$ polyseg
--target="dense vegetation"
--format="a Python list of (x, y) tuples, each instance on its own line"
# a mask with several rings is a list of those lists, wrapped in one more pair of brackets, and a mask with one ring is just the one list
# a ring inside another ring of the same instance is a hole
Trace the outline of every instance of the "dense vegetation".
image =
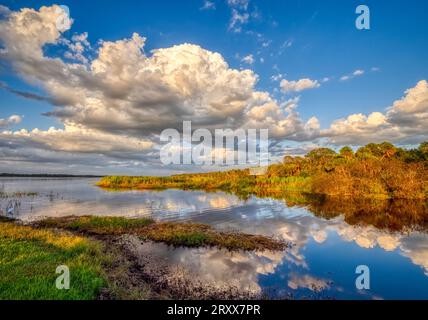
[(416, 149), (408, 150), (396, 147), (389, 142), (378, 144), (372, 143), (360, 148), (355, 152), (349, 147), (343, 147), (338, 153), (328, 148), (319, 148), (311, 151), (304, 157), (296, 157), (286, 156), (282, 162), (270, 165), (265, 174), (255, 176), (250, 174), (250, 170), (234, 170), (223, 172), (177, 175), (166, 177), (143, 177), (113, 176), (102, 178), (98, 185), (102, 187), (114, 188), (163, 189), (168, 188), (213, 190), (220, 190), (234, 193), (243, 197), (251, 195), (275, 197), (294, 192), (332, 197), (391, 199), (428, 199), (428, 142), (424, 142)]

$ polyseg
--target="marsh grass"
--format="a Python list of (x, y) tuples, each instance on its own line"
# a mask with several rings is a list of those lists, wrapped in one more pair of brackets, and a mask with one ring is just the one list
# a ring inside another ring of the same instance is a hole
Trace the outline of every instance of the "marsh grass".
[(0, 191), (0, 198), (14, 198), (31, 197), (36, 197), (38, 194), (38, 192), (14, 192), (10, 193), (2, 191)]
[(314, 149), (304, 157), (294, 157), (286, 156), (281, 163), (275, 163), (268, 166), (265, 174), (256, 176), (250, 174), (250, 169), (206, 173), (174, 175), (167, 177), (153, 177), (111, 176), (102, 178), (97, 185), (105, 188), (124, 189), (128, 188), (160, 190), (172, 188), (186, 190), (222, 191), (235, 194), (242, 198), (247, 198), (252, 195), (266, 197), (270, 196), (277, 197), (282, 194), (292, 192), (297, 192), (315, 195), (323, 195), (341, 199), (345, 198), (388, 199), (412, 199), (417, 200), (428, 199), (428, 142), (424, 143), (417, 149), (406, 150), (394, 146), (387, 142), (379, 144), (369, 144), (360, 148), (355, 154), (350, 147), (343, 147), (339, 153), (327, 148)]
[(132, 233), (149, 225), (154, 223), (154, 220), (148, 218), (128, 219), (120, 217), (109, 217), (87, 216), (75, 217), (77, 216), (69, 216), (71, 217), (55, 218), (48, 218), (42, 221), (36, 223), (37, 226), (44, 227), (59, 228), (100, 235), (119, 235), (131, 232)]
[(50, 218), (36, 223), (37, 226), (43, 228), (57, 228), (80, 232), (84, 234), (98, 235), (102, 236), (109, 235), (119, 235), (130, 234), (138, 236), (142, 239), (165, 243), (170, 245), (177, 246), (195, 247), (212, 246), (234, 250), (284, 250), (288, 245), (286, 242), (274, 239), (266, 236), (254, 235), (236, 232), (223, 232), (217, 231), (208, 225), (193, 223), (157, 222), (147, 218), (130, 219), (119, 217), (97, 217), (91, 216), (55, 218)]
[[(106, 282), (102, 266), (105, 260), (101, 252), (101, 244), (82, 237), (63, 232), (37, 229), (30, 226), (20, 225), (3, 218), (0, 222), (0, 299), (39, 299), (43, 300), (60, 299), (74, 300), (95, 299)], [(70, 290), (60, 290), (56, 288), (55, 281), (58, 276), (55, 272), (58, 265), (65, 265), (69, 267), (70, 273)]]

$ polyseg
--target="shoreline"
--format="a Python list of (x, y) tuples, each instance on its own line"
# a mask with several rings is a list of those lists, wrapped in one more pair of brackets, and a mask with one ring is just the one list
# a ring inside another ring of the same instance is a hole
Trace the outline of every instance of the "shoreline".
[[(118, 299), (185, 299), (189, 297), (196, 299), (252, 299), (262, 297), (251, 292), (244, 292), (235, 288), (216, 288), (214, 284), (210, 285), (201, 282), (189, 283), (189, 279), (181, 278), (180, 274), (176, 274), (160, 261), (142, 256), (138, 249), (141, 245), (159, 242), (171, 246), (185, 247), (190, 249), (201, 248), (231, 251), (267, 251), (286, 250), (292, 244), (266, 237), (239, 233), (222, 233), (204, 227), (205, 232), (220, 236), (218, 244), (187, 241), (194, 238), (190, 232), (187, 239), (180, 232), (187, 229), (183, 226), (190, 225), (194, 230), (195, 224), (177, 223), (167, 225), (178, 231), (180, 237), (176, 238), (173, 230), (169, 239), (165, 236), (160, 238), (152, 237), (149, 232), (143, 236), (144, 228), (155, 228), (156, 234), (163, 234), (156, 225), (164, 226), (164, 224), (140, 220), (108, 217), (104, 218), (96, 218), (85, 216), (53, 219), (26, 224), (21, 221), (0, 217), (0, 246), (4, 246), (11, 251), (10, 256), (6, 253), (5, 268), (14, 274), (18, 268), (39, 270), (31, 275), (46, 280), (42, 281), (38, 280), (32, 291), (36, 292), (40, 291), (38, 298), (48, 298), (58, 293), (53, 286), (55, 276), (53, 272), (58, 264), (70, 265), (70, 272), (74, 274), (83, 272), (90, 273), (92, 278), (99, 279), (89, 291), (83, 285), (74, 294), (77, 299), (97, 299), (101, 300)], [(2, 280), (0, 286), (7, 289), (5, 293), (18, 298), (28, 298), (25, 292), (18, 293), (13, 282), (9, 285)], [(26, 263), (24, 257), (30, 258), (35, 249), (42, 256), (30, 264)], [(20, 262), (13, 262), (13, 247), (20, 247)], [(76, 267), (75, 259), (85, 262)], [(9, 278), (7, 270), (4, 274), (5, 279)], [(84, 277), (73, 281), (83, 282)], [(236, 239), (244, 242), (239, 244)]]

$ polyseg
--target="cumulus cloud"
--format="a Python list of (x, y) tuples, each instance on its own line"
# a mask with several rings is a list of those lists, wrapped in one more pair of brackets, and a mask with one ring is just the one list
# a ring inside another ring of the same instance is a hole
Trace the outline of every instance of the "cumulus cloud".
[[(10, 19), (0, 23), (0, 35), (7, 49), (1, 55), (8, 59), (22, 76), (38, 84), (56, 99), (58, 107), (47, 115), (58, 117), (65, 123), (77, 123), (81, 125), (107, 131), (123, 131), (160, 132), (163, 128), (176, 127), (179, 121), (190, 119), (196, 124), (201, 123), (210, 125), (223, 123), (230, 118), (232, 122), (241, 117), (252, 95), (257, 78), (251, 70), (241, 71), (230, 69), (220, 54), (207, 51), (196, 45), (185, 44), (153, 51), (150, 57), (144, 53), (145, 38), (135, 34), (130, 38), (113, 42), (103, 42), (97, 56), (88, 66), (45, 57), (42, 51), (43, 46), (50, 43), (58, 43), (61, 33), (54, 27), (57, 16), (55, 6), (38, 11), (27, 9), (11, 14)], [(24, 28), (22, 20), (28, 20)]]
[[(3, 133), (0, 138), (6, 144), (11, 140), (16, 150), (21, 142), (23, 149), (56, 152), (89, 153), (123, 159), (125, 154), (143, 161), (142, 155), (134, 156), (138, 149), (149, 162), (158, 154), (159, 135), (166, 127), (181, 130), (183, 121), (191, 119), (193, 128), (269, 129), (270, 138), (275, 142), (284, 140), (309, 141), (320, 138), (326, 138), (328, 142), (359, 144), (374, 140), (419, 141), (427, 137), (427, 124), (428, 112), (427, 101), (428, 83), (424, 80), (406, 92), (404, 97), (383, 112), (374, 112), (368, 115), (354, 114), (336, 121), (327, 129), (322, 129), (317, 118), (313, 117), (306, 121), (301, 118), (297, 110), (300, 97), (280, 102), (267, 92), (256, 90), (258, 76), (250, 69), (239, 70), (231, 68), (220, 54), (188, 43), (145, 52), (146, 39), (135, 32), (130, 38), (113, 41), (99, 41), (99, 47), (96, 51), (89, 42), (87, 33), (75, 34), (69, 40), (64, 37), (63, 32), (70, 29), (73, 21), (69, 18), (58, 28), (57, 21), (66, 13), (58, 6), (11, 11), (0, 21), (1, 59), (10, 65), (21, 78), (44, 91), (44, 96), (13, 89), (6, 84), (0, 83), (1, 88), (26, 98), (45, 101), (54, 107), (44, 115), (60, 119), (63, 129), (35, 130)], [(297, 92), (320, 87), (319, 81), (306, 78), (294, 81), (282, 79), (280, 86), (284, 93)], [(66, 57), (47, 56), (44, 51), (46, 45), (67, 46)], [(248, 1), (229, 1), (229, 5), (235, 9), (248, 10)], [(18, 123), (18, 118), (0, 120), (3, 127)], [(355, 70), (353, 77), (361, 74), (363, 70)], [(244, 60), (251, 62), (251, 55)]]
[(368, 115), (360, 114), (354, 114), (350, 115), (346, 118), (334, 121), (329, 128), (321, 132), (322, 136), (329, 137), (331, 142), (338, 144), (342, 144), (347, 143), (357, 145), (364, 144), (370, 142), (380, 142), (386, 140), (396, 142), (416, 143), (428, 139), (428, 81), (422, 80), (417, 83), (415, 87), (406, 90), (405, 94), (401, 99), (397, 100), (388, 108), (383, 112), (373, 112)]
[[(274, 138), (302, 139), (319, 129), (315, 117), (305, 124), (296, 111), (297, 103), (280, 104), (266, 92), (259, 92), (255, 88), (259, 77), (252, 71), (232, 69), (220, 54), (206, 50), (197, 45), (187, 43), (167, 48), (156, 49), (148, 53), (144, 51), (146, 39), (135, 32), (130, 38), (114, 41), (101, 41), (97, 51), (92, 50), (87, 33), (75, 34), (69, 40), (63, 36), (63, 32), (71, 28), (73, 20), (66, 20), (67, 24), (57, 28), (57, 22), (65, 13), (60, 6), (41, 7), (40, 10), (26, 9), (10, 13), (7, 18), (0, 21), (0, 39), (4, 48), (0, 51), (0, 57), (11, 65), (19, 76), (46, 92), (46, 97), (11, 89), (5, 84), (3, 88), (27, 98), (47, 101), (53, 105), (53, 109), (44, 114), (62, 121), (64, 129), (36, 130), (16, 133), (10, 132), (2, 135), (1, 139), (13, 139), (16, 145), (20, 139), (24, 145), (30, 140), (38, 146), (61, 152), (89, 152), (91, 141), (93, 153), (111, 154), (116, 150), (126, 152), (118, 147), (144, 150), (151, 143), (157, 143), (159, 134), (166, 128), (181, 129), (183, 120), (192, 120), (192, 128), (256, 128), (271, 129)], [(45, 45), (62, 45), (67, 47), (65, 58), (45, 56), (44, 49)], [(231, 1), (229, 5), (245, 11), (248, 7), (248, 1)], [(94, 57), (89, 59), (87, 51), (93, 51)], [(244, 60), (251, 63), (251, 55)], [(112, 151), (106, 145), (110, 142)]]
[(320, 87), (320, 83), (316, 80), (312, 80), (308, 78), (304, 78), (296, 81), (290, 81), (285, 79), (281, 80), (280, 85), (281, 90), (285, 93), (294, 92), (300, 92), (309, 89), (317, 88)]
[[(151, 142), (126, 136), (122, 136), (115, 134), (110, 134), (78, 126), (70, 125), (66, 125), (64, 129), (59, 129), (51, 128), (45, 131), (44, 130), (34, 129), (31, 131), (24, 129), (17, 131), (3, 131), (0, 135), (1, 137), (10, 141), (16, 140), (20, 141), (27, 140), (35, 144), (42, 145), (46, 148), (56, 151), (100, 153), (123, 152), (140, 152), (152, 146)], [(13, 116), (9, 118), (16, 117), (15, 121), (20, 121), (20, 116)]]
[(3, 127), (7, 127), (13, 125), (18, 124), (22, 121), (22, 117), (18, 115), (11, 115), (11, 116), (5, 119), (4, 118), (0, 118), (0, 128)]
[(255, 60), (252, 54), (251, 54), (249, 55), (248, 55), (242, 58), (241, 60), (243, 63), (250, 64), (250, 65), (254, 63), (255, 61)]

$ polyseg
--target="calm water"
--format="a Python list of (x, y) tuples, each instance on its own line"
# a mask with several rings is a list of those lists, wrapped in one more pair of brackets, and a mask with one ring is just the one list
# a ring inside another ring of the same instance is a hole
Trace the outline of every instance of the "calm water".
[[(143, 256), (157, 258), (172, 268), (180, 268), (183, 274), (211, 285), (225, 286), (232, 285), (238, 288), (255, 292), (269, 292), (274, 295), (282, 296), (287, 294), (297, 298), (378, 299), (428, 299), (428, 235), (424, 232), (413, 232), (401, 233), (378, 229), (372, 226), (354, 226), (347, 223), (341, 215), (328, 219), (316, 216), (307, 209), (287, 206), (282, 200), (251, 198), (244, 201), (235, 196), (220, 192), (212, 193), (192, 191), (167, 190), (162, 192), (148, 191), (126, 191), (116, 192), (106, 191), (94, 186), (95, 179), (47, 179), (1, 178), (0, 191), (8, 193), (19, 192), (37, 192), (37, 195), (0, 199), (0, 210), (4, 215), (7, 210), (22, 220), (35, 220), (46, 216), (93, 215), (150, 216), (157, 220), (188, 221), (207, 223), (219, 229), (230, 230), (280, 237), (293, 243), (293, 247), (283, 252), (232, 253), (215, 249), (174, 249), (162, 244), (138, 244)], [(370, 269), (371, 290), (360, 291), (355, 288), (355, 268), (359, 265), (367, 265)]]

